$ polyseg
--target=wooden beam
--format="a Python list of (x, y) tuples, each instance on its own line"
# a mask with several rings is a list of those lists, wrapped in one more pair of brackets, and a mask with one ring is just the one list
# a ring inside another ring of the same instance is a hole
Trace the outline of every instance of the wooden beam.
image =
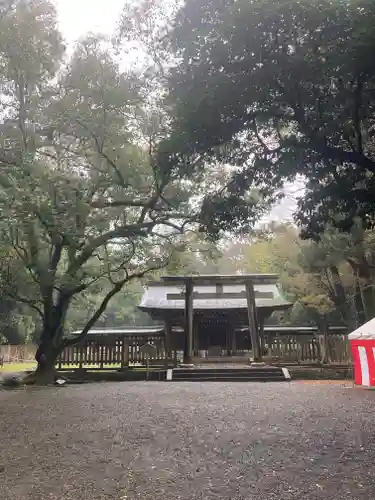
[(192, 364), (193, 336), (193, 284), (191, 280), (187, 280), (185, 287), (185, 339), (186, 343), (185, 345), (184, 360), (184, 364), (190, 365)]
[[(242, 292), (225, 292), (218, 294), (214, 292), (206, 292), (199, 292), (197, 291), (193, 292), (193, 299), (212, 299), (210, 300), (219, 299), (247, 299), (247, 294), (246, 290)], [(254, 291), (255, 297), (256, 298), (274, 299), (274, 294), (271, 292)], [(173, 293), (167, 294), (167, 300), (182, 300), (186, 297), (184, 291), (179, 293)]]
[(260, 339), (258, 326), (257, 321), (255, 301), (254, 287), (252, 282), (248, 281), (246, 284), (247, 301), (248, 311), (248, 317), (250, 334), (252, 343), (253, 357), (255, 362), (260, 362), (262, 358), (260, 346)]
[[(279, 277), (277, 274), (257, 274), (239, 275), (207, 275), (185, 276), (163, 276), (160, 283), (168, 285), (184, 285), (188, 280), (192, 281), (193, 285), (199, 285), (214, 286), (220, 284), (244, 284), (250, 280), (256, 285), (259, 284), (277, 284)], [(157, 284), (154, 281), (149, 284), (153, 284)]]

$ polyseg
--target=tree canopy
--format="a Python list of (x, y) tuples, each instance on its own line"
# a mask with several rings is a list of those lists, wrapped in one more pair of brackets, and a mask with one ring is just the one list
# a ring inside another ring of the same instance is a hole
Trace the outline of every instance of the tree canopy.
[[(183, 172), (166, 164), (156, 164), (155, 151), (163, 131), (163, 123), (157, 119), (159, 115), (150, 112), (149, 102), (143, 79), (130, 69), (122, 71), (115, 60), (114, 51), (104, 38), (92, 35), (81, 41), (65, 65), (63, 41), (57, 27), (55, 8), (46, 0), (19, 0), (11, 3), (1, 18), (0, 46), (2, 87), (1, 94), (3, 111), (0, 132), (0, 235), (4, 248), (0, 266), (3, 296), (32, 309), (40, 321), (40, 342), (37, 357), (40, 372), (50, 372), (58, 353), (66, 346), (84, 336), (105, 311), (110, 301), (126, 284), (166, 265), (185, 227), (192, 227), (200, 221), (201, 204), (199, 196), (203, 172), (194, 177), (194, 170)], [(86, 303), (86, 315), (81, 317), (82, 331), (80, 337), (68, 338), (66, 328), (77, 304)]]
[(301, 173), (307, 180), (307, 196), (301, 202), (297, 218), (303, 227), (305, 236), (313, 236), (322, 231), (328, 222), (348, 231), (358, 216), (368, 228), (373, 219), (373, 182), (375, 170), (374, 129), (374, 68), (372, 56), (375, 45), (374, 23), (375, 4), (368, 0), (345, 0), (337, 2), (329, 0), (254, 0), (250, 2), (243, 0), (187, 0), (176, 17), (171, 38), (178, 63), (170, 79), (170, 98), (175, 107), (175, 131), (169, 146), (172, 152), (176, 145), (190, 158), (219, 156), (240, 168), (234, 175), (228, 194), (231, 207), (231, 192), (241, 193), (250, 186), (257, 186), (267, 198), (284, 182)]

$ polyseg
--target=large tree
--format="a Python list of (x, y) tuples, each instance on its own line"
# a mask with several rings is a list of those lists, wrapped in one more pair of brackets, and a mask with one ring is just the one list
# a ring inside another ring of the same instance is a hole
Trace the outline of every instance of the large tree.
[[(308, 180), (308, 197), (301, 213), (308, 236), (323, 230), (327, 221), (336, 222), (334, 216), (339, 210), (348, 230), (357, 215), (367, 223), (373, 219), (373, 203), (375, 164), (374, 138), (375, 72), (373, 63), (375, 4), (368, 0), (297, 0), (220, 0), (187, 0), (176, 17), (172, 37), (178, 64), (170, 80), (171, 100), (176, 109), (175, 135), (169, 146), (171, 153), (176, 148), (190, 157), (222, 155), (228, 161), (242, 167), (233, 180), (240, 192), (250, 185), (259, 186), (267, 195), (284, 181), (302, 173)], [(232, 185), (230, 193), (236, 190)]]
[[(201, 229), (215, 238), (222, 236), (230, 229), (234, 231), (246, 231), (253, 227), (260, 216), (265, 214), (271, 204), (279, 198), (279, 194), (264, 183), (252, 186), (250, 190), (241, 182), (236, 161), (231, 166), (227, 155), (219, 153), (213, 157), (201, 148), (198, 155), (185, 154), (187, 149), (191, 153), (191, 143), (179, 132), (165, 134), (160, 142), (156, 157), (157, 164), (177, 168), (181, 175), (189, 175), (193, 172), (205, 172), (201, 184), (201, 199), (202, 203), (201, 222)], [(147, 91), (153, 103), (157, 102), (162, 105), (164, 116), (169, 124), (173, 123), (175, 103), (168, 98), (170, 78), (174, 71), (178, 58), (173, 49), (171, 37), (171, 27), (179, 21), (179, 9), (182, 4), (179, 0), (174, 0), (163, 2), (159, 0), (127, 0), (119, 26), (117, 41), (121, 50), (132, 58), (137, 57), (137, 68), (146, 85)]]
[[(156, 120), (150, 122), (143, 82), (134, 74), (120, 71), (105, 40), (92, 36), (78, 45), (68, 65), (64, 68), (62, 40), (56, 26), (56, 12), (47, 0), (19, 0), (2, 16), (0, 39), (3, 114), (0, 132), (0, 158), (2, 165), (0, 180), (0, 233), (7, 250), (0, 263), (4, 295), (33, 309), (40, 317), (41, 329), (39, 346), (36, 357), (38, 363), (37, 376), (41, 382), (51, 380), (55, 360), (62, 349), (82, 338), (103, 313), (111, 299), (129, 282), (165, 265), (176, 241), (186, 225), (196, 221), (200, 208), (200, 201), (190, 202), (190, 192), (199, 193), (192, 171), (187, 172), (154, 163), (154, 150), (163, 131), (163, 124)], [(80, 335), (73, 337), (67, 335), (66, 327), (70, 312), (81, 301), (96, 292), (101, 298), (85, 321)], [(22, 287), (17, 286), (22, 278)]]

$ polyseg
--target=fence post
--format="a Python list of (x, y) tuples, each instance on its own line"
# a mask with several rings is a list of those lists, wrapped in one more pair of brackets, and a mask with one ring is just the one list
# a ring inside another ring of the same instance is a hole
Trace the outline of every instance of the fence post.
[(83, 352), (84, 348), (84, 344), (82, 342), (79, 347), (80, 347), (79, 356), (79, 369), (82, 370), (83, 366), (83, 357), (84, 353)]
[(104, 365), (104, 351), (105, 347), (103, 342), (104, 342), (103, 336), (101, 336), (100, 351), (100, 368), (103, 369)]
[(121, 359), (120, 364), (120, 369), (122, 370), (124, 369), (125, 361), (124, 356), (125, 358), (125, 337), (122, 337), (121, 341), (121, 345), (120, 358)]
[(270, 333), (268, 333), (268, 339), (267, 337), (268, 347), (268, 357), (271, 361), (272, 359), (272, 354), (273, 340), (273, 335), (270, 331)]
[(297, 353), (297, 364), (301, 364), (302, 352), (302, 348), (303, 338), (301, 343), (301, 339), (297, 336), (294, 337)]

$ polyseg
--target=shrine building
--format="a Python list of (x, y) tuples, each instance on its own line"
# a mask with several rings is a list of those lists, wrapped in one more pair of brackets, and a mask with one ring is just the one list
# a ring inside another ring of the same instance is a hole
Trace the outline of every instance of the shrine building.
[(139, 308), (149, 314), (154, 321), (164, 324), (166, 350), (179, 349), (184, 350), (184, 363), (191, 364), (198, 358), (213, 356), (224, 356), (231, 357), (239, 355), (245, 351), (252, 351), (254, 362), (261, 359), (264, 346), (264, 322), (274, 311), (287, 309), (293, 305), (283, 298), (278, 285), (278, 276), (274, 274), (248, 274), (244, 275), (208, 275), (186, 276), (166, 276), (157, 281), (149, 282), (145, 289)]

